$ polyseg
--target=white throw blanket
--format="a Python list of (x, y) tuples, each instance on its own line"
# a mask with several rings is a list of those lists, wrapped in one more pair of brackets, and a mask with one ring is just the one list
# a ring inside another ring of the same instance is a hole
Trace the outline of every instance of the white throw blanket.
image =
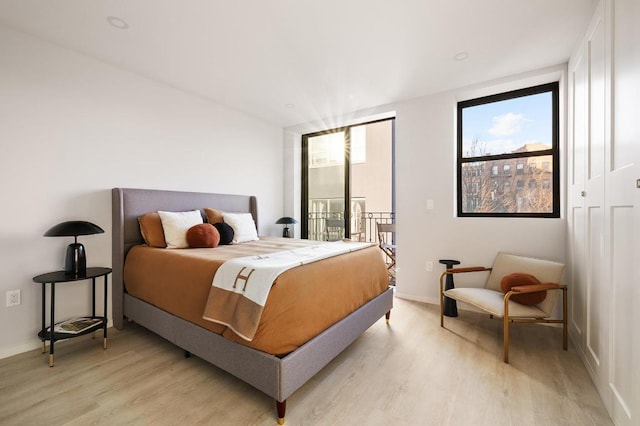
[[(252, 256), (234, 259), (224, 262), (217, 271), (213, 280), (213, 286), (229, 291), (241, 294), (259, 305), (264, 306), (271, 287), (276, 278), (286, 270), (305, 264), (341, 254), (371, 246), (371, 243), (349, 242), (337, 241), (313, 246), (294, 249), (261, 256)], [(238, 276), (248, 276), (248, 278), (238, 278)]]
[[(366, 243), (346, 241), (337, 241), (289, 250), (266, 255), (242, 257), (226, 261), (217, 270), (213, 280), (212, 291), (222, 291), (227, 294), (224, 312), (214, 312), (207, 306), (203, 318), (229, 327), (237, 334), (248, 341), (252, 340), (258, 325), (261, 313), (275, 279), (282, 273), (295, 267), (353, 251), (371, 247), (373, 243)], [(252, 308), (244, 309), (248, 298), (251, 302)], [(248, 328), (247, 326), (247, 316), (252, 317)], [(229, 297), (234, 292), (237, 296)], [(229, 304), (237, 305), (230, 308)]]

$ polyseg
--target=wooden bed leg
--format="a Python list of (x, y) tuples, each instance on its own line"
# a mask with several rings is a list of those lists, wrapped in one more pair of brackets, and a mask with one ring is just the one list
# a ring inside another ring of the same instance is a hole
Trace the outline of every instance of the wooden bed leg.
[(285, 422), (286, 401), (287, 400), (285, 400), (281, 402), (276, 400), (276, 406), (278, 418), (278, 424), (282, 426)]
[(390, 320), (391, 311), (389, 311), (385, 314), (386, 322), (388, 325)]

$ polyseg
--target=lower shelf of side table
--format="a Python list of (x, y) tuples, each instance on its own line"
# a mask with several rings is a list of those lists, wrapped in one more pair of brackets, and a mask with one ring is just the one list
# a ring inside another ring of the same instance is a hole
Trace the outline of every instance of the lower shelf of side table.
[[(99, 321), (92, 325), (78, 332), (53, 332), (53, 340), (55, 341), (67, 339), (85, 335), (104, 328), (105, 322), (106, 321), (105, 317), (95, 316), (88, 316), (84, 317), (80, 317), (69, 320), (64, 321), (55, 325), (57, 325), (82, 318), (87, 318), (94, 319)], [(43, 340), (52, 340), (52, 335), (51, 330), (52, 326), (42, 330), (38, 333), (38, 337)]]

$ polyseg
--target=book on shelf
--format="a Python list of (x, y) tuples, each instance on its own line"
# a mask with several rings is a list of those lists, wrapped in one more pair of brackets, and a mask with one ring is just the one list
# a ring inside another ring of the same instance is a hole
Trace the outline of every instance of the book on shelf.
[[(53, 328), (55, 333), (78, 334), (92, 327), (97, 324), (102, 322), (101, 318), (80, 317), (82, 318), (75, 318), (55, 324)], [(51, 326), (47, 330), (49, 333), (51, 330)]]

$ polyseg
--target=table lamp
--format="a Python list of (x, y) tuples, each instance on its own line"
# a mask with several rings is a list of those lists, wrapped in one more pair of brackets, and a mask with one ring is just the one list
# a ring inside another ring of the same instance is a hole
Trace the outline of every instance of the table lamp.
[(86, 221), (68, 221), (57, 224), (43, 235), (49, 237), (70, 236), (74, 236), (74, 242), (67, 247), (65, 261), (65, 271), (67, 275), (71, 275), (80, 276), (86, 274), (86, 253), (83, 245), (77, 242), (77, 237), (81, 235), (88, 235), (104, 233), (103, 229), (97, 225)]
[(276, 224), (282, 224), (286, 226), (283, 229), (282, 237), (285, 238), (290, 238), (288, 225), (296, 224), (297, 222), (294, 218), (290, 217), (282, 217), (276, 221)]

